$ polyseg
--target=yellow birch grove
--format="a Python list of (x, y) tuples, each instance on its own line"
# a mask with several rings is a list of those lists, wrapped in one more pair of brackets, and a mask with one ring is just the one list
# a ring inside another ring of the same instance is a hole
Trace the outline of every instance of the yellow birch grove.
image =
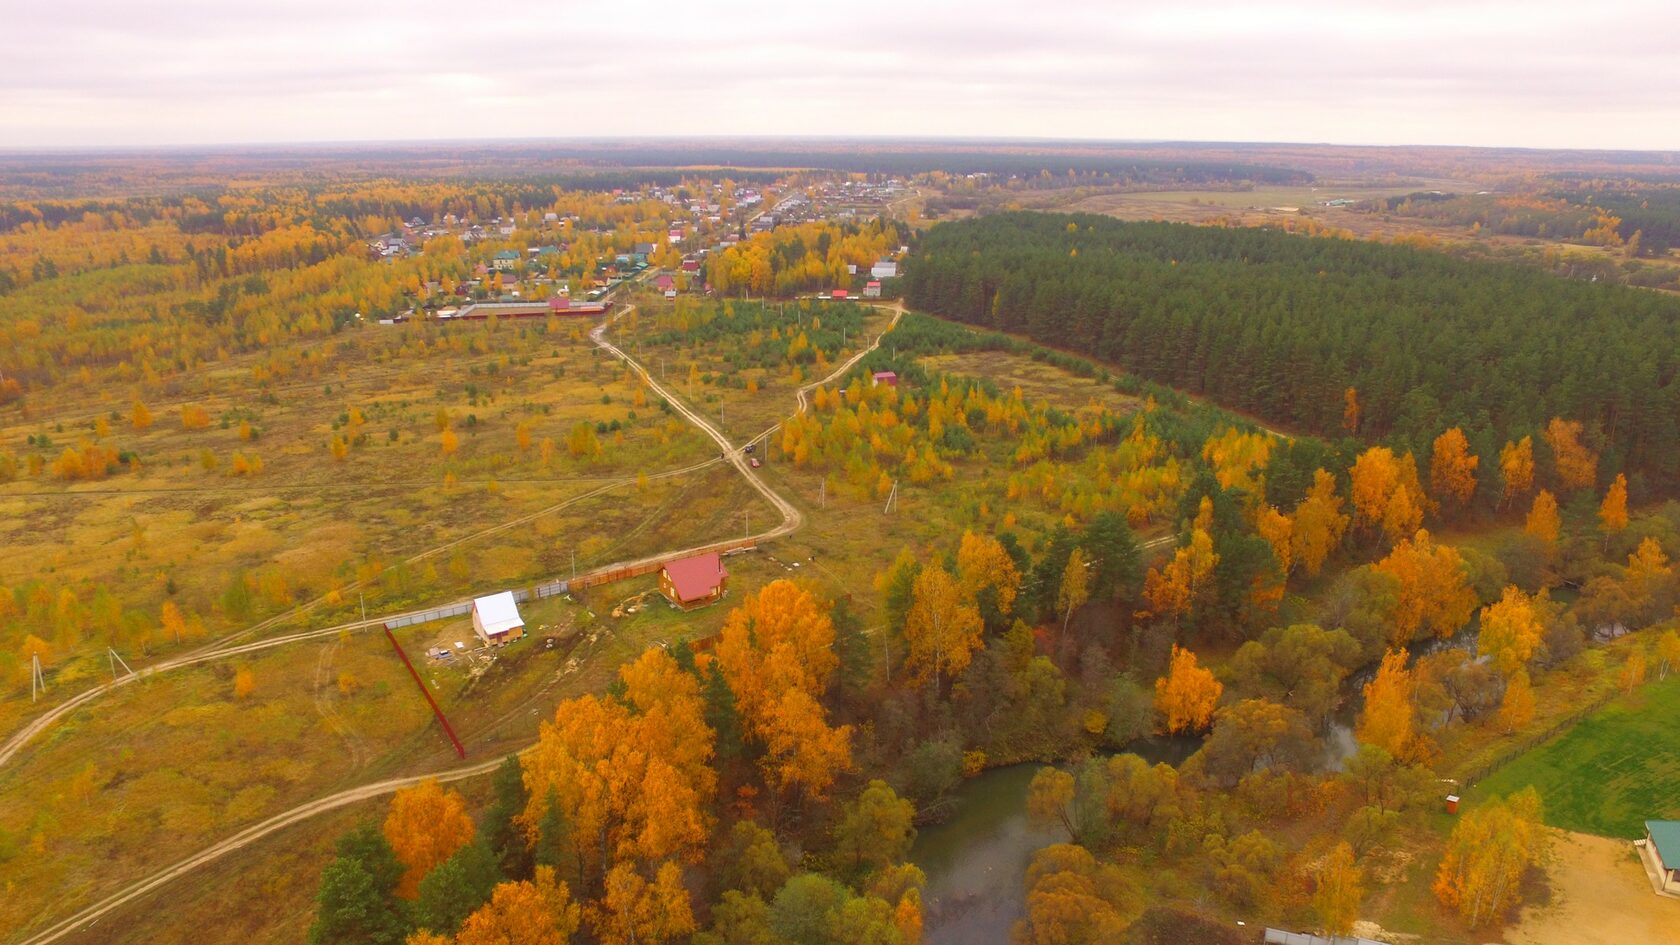
[(1429, 503), (1419, 483), (1415, 460), (1410, 453), (1397, 457), (1387, 447), (1371, 447), (1361, 454), (1350, 471), (1350, 490), (1357, 520), (1363, 526), (1379, 526), (1391, 543), (1402, 541), (1418, 529)]
[[(531, 881), (504, 882), (495, 886), (489, 901), (467, 917), (453, 945), (568, 945), (580, 925), (580, 908), (571, 899), (567, 884), (556, 881), (553, 867), (538, 866)], [(418, 945), (412, 937), (407, 945)]]
[(1164, 718), (1164, 729), (1169, 734), (1203, 730), (1208, 727), (1224, 687), (1210, 670), (1200, 667), (1194, 653), (1175, 644), (1172, 648), (1168, 674), (1155, 682), (1155, 707)]
[(473, 839), (475, 828), (463, 797), (453, 790), (446, 790), (434, 779), (429, 778), (415, 786), (398, 791), (392, 798), (390, 809), (383, 826), (383, 832), (398, 860), (405, 868), (396, 888), (396, 895), (405, 899), (415, 899), (421, 878)]
[(1541, 821), (1541, 803), (1537, 792), (1531, 786), (1506, 799), (1489, 802), (1463, 815), (1455, 826), (1432, 888), (1443, 904), (1456, 910), (1471, 928), (1491, 924), (1521, 901), (1521, 878), (1531, 865), (1544, 859), (1547, 837)]
[(1345, 841), (1338, 844), (1326, 858), (1316, 877), (1313, 905), (1325, 927), (1325, 931), (1333, 935), (1348, 935), (1352, 930), (1363, 896), (1361, 871), (1356, 864), (1352, 847)]
[(650, 649), (620, 671), (623, 698), (578, 697), (559, 704), (552, 720), (541, 725), (538, 742), (522, 759), (522, 775), (531, 800), (518, 819), (534, 846), (551, 799), (559, 805), (567, 830), (565, 839), (582, 875), (598, 876), (618, 861), (651, 863), (673, 858), (696, 862), (708, 840), (711, 823), (708, 813), (717, 778), (710, 764), (716, 735), (705, 722), (698, 681), (661, 650)]
[(1143, 614), (1166, 618), (1174, 618), (1189, 613), (1200, 591), (1211, 576), (1220, 556), (1214, 551), (1211, 534), (1212, 502), (1204, 496), (1196, 520), (1191, 529), (1190, 544), (1177, 549), (1172, 560), (1162, 567), (1149, 569), (1142, 594), (1146, 608)]
[(1502, 731), (1507, 734), (1512, 733), (1526, 725), (1533, 719), (1535, 708), (1535, 698), (1528, 674), (1525, 670), (1520, 670), (1508, 681), (1497, 716), (1497, 721)]
[(1014, 603), (1018, 594), (1021, 576), (1015, 563), (1001, 543), (995, 538), (965, 530), (959, 545), (956, 562), (958, 577), (966, 594), (975, 598), (985, 589), (990, 588), (994, 591), (999, 612), (1006, 616), (1012, 613)]

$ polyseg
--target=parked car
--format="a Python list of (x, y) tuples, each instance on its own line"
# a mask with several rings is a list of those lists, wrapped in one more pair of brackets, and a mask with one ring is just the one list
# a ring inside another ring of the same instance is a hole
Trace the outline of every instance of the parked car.
[(751, 468), (760, 468), (762, 464), (758, 458), (754, 457), (749, 460)]

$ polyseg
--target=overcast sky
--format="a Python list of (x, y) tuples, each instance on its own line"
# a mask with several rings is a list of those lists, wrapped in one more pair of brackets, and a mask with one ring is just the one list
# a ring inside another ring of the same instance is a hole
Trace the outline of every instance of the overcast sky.
[(411, 0), (6, 0), (0, 22), (0, 148), (411, 139), (659, 135), (943, 135), (1680, 149), (1680, 3), (1675, 0), (1343, 0), (1091, 2), (1056, 0), (917, 2), (503, 0), (497, 3)]

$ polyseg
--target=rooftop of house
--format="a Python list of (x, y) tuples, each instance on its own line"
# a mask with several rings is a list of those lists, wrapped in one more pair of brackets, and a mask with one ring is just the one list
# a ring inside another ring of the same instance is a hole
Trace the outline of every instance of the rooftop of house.
[(698, 600), (710, 594), (728, 574), (718, 553), (711, 553), (667, 562), (664, 568), (679, 599), (683, 601)]
[(475, 599), (473, 606), (486, 635), (498, 635), (523, 626), (523, 622), (511, 591), (504, 592)]
[(1657, 851), (1659, 857), (1667, 869), (1680, 869), (1680, 821), (1656, 820), (1647, 820), (1645, 826)]

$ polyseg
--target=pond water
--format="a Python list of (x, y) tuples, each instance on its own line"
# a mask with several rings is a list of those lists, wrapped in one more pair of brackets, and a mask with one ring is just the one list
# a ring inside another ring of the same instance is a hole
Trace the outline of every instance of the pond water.
[[(1025, 802), (1028, 786), (1041, 765), (1029, 763), (992, 769), (968, 781), (955, 792), (956, 814), (945, 822), (921, 828), (909, 858), (926, 872), (928, 881), (924, 894), (925, 941), (930, 945), (1009, 945), (1011, 925), (1024, 913), (1023, 877), (1034, 851), (1067, 839), (1063, 831), (1040, 831), (1027, 821)], [(1178, 764), (1196, 750), (1198, 738), (1156, 738), (1135, 743), (1127, 748), (1151, 762)]]

